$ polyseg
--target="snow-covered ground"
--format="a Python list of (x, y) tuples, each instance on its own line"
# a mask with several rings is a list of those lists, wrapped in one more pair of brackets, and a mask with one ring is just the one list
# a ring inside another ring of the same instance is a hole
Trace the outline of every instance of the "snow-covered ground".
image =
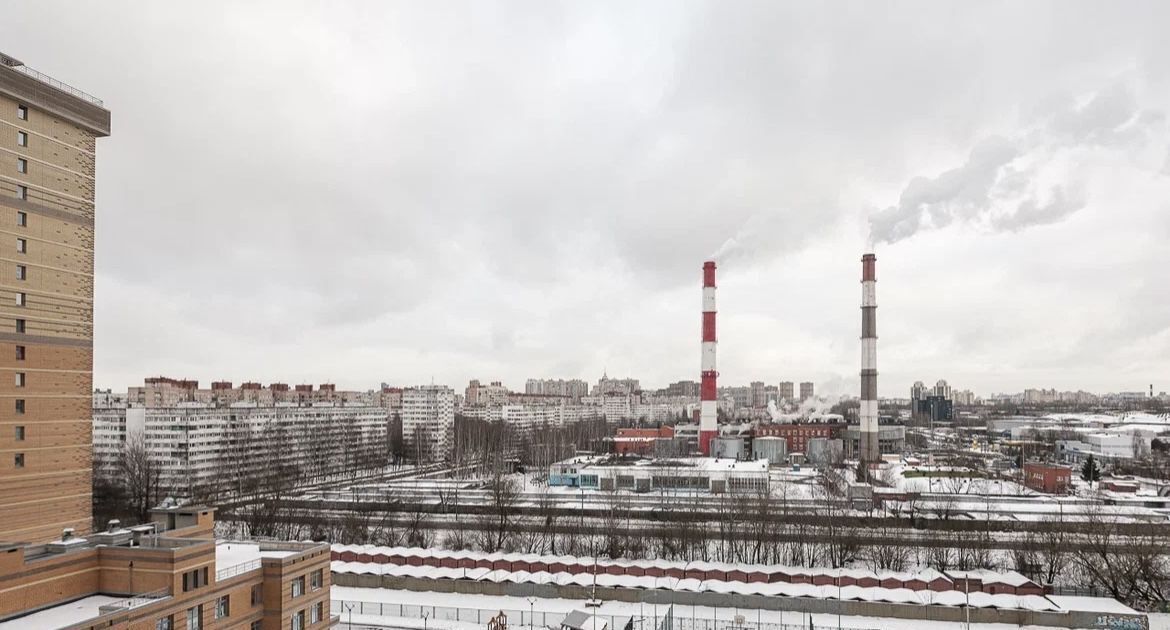
[[(404, 628), (424, 628), (423, 614), (427, 630), (482, 630), (488, 618), (501, 612), (507, 615), (509, 625), (524, 627), (531, 621), (533, 626), (557, 625), (571, 610), (586, 610), (586, 601), (580, 600), (511, 597), (332, 586), (332, 613), (341, 616), (342, 629), (352, 620), (355, 629), (365, 624)], [(807, 629), (810, 619), (816, 628), (835, 628), (881, 630), (966, 630), (966, 624), (957, 622), (851, 616), (780, 611), (677, 605), (675, 609), (676, 627), (680, 630), (716, 630), (737, 627), (736, 616), (743, 616), (743, 630), (753, 630), (757, 625), (764, 630), (774, 630), (780, 625)], [(660, 620), (667, 607), (636, 603), (605, 601), (595, 610), (600, 619), (646, 619), (634, 627), (653, 630), (656, 619)], [(976, 630), (1040, 630), (1045, 627), (973, 623), (970, 628)], [(1169, 620), (1166, 625), (1150, 627), (1170, 629)]]

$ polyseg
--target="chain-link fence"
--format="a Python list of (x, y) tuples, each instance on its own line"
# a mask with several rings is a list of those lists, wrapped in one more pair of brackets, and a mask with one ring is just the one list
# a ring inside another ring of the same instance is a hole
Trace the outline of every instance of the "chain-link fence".
[[(697, 615), (689, 606), (682, 606), (676, 611), (672, 605), (639, 604), (632, 614), (592, 613), (598, 622), (607, 624), (606, 630), (837, 630), (838, 624), (814, 624), (810, 614), (796, 611), (772, 611), (754, 610), (715, 618)], [(447, 621), (486, 626), (491, 619), (502, 613), (506, 616), (508, 625), (519, 630), (530, 629), (560, 628), (569, 612), (542, 611), (533, 607), (529, 609), (490, 609), (344, 600), (331, 600), (331, 614), (340, 615), (343, 625), (348, 622), (350, 614), (363, 616), (363, 622), (354, 626), (364, 628), (397, 628), (396, 620), (410, 620)], [(368, 616), (385, 617), (385, 622), (370, 622)], [(863, 629), (847, 626), (848, 630), (878, 630), (870, 628)]]

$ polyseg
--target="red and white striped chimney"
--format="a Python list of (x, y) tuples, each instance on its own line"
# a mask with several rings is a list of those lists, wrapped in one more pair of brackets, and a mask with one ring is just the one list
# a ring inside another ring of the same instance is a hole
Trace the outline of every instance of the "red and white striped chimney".
[(717, 435), (717, 382), (716, 359), (716, 287), (715, 278), (716, 262), (706, 261), (703, 268), (701, 371), (701, 383), (699, 437), (699, 448), (703, 455), (710, 455), (710, 440)]

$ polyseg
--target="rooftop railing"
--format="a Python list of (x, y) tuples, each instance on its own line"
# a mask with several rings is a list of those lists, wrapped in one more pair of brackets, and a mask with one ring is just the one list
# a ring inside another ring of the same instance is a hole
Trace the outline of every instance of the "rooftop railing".
[(59, 90), (86, 101), (99, 107), (104, 107), (103, 101), (96, 97), (53, 78), (25, 65), (8, 65), (13, 70), (19, 72)]
[(216, 571), (216, 581), (219, 582), (260, 568), (262, 563), (259, 558), (248, 561), (224, 568)]
[(135, 608), (163, 599), (171, 597), (171, 593), (169, 588), (165, 588), (137, 595), (103, 605), (100, 609), (102, 615), (119, 610), (127, 610)]

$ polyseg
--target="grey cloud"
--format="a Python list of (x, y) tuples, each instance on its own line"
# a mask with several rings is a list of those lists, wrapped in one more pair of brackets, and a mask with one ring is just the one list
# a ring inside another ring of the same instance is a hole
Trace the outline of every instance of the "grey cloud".
[[(47, 0), (5, 7), (5, 52), (104, 98), (113, 112), (114, 134), (99, 143), (95, 381), (120, 388), (147, 374), (179, 369), (194, 377), (279, 378), (287, 370), (358, 387), (389, 379), (459, 381), (496, 376), (515, 386), (535, 375), (593, 377), (606, 365), (657, 384), (695, 376), (695, 288), (703, 258), (720, 248), (726, 285), (826, 247), (850, 266), (816, 262), (782, 288), (769, 284), (738, 289), (762, 297), (741, 313), (758, 326), (744, 352), (720, 356), (727, 379), (773, 379), (815, 364), (817, 374), (854, 373), (854, 317), (830, 331), (818, 309), (793, 309), (785, 296), (799, 290), (803, 304), (824, 304), (855, 287), (855, 259), (864, 238), (854, 196), (898, 182), (899, 201), (873, 217), (890, 240), (957, 221), (1027, 234), (1026, 225), (1060, 220), (1090, 198), (1045, 170), (1044, 152), (1084, 146), (1123, 148), (1156, 137), (1170, 84), (1165, 5), (932, 3), (899, 5), (759, 2), (485, 3), (204, 2), (186, 5), (111, 0), (100, 4)], [(842, 340), (840, 366), (811, 351), (771, 364), (759, 348), (788, 345), (774, 333), (781, 322), (796, 335)], [(1082, 93), (1101, 85), (1118, 86), (1091, 99), (1047, 108), (1023, 126), (1050, 130), (1036, 136), (1003, 125), (1053, 93)], [(959, 147), (955, 162), (906, 176), (946, 147)], [(69, 37), (41, 38), (47, 27)]]

